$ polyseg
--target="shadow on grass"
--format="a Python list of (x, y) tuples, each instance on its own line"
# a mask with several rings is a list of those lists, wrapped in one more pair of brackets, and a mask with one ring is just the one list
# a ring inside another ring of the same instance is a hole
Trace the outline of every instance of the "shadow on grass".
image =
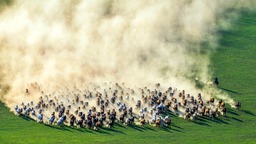
[(179, 129), (183, 129), (183, 128), (174, 124), (171, 125), (171, 126)]
[(146, 126), (145, 129), (153, 131), (157, 131), (156, 130), (148, 126)]
[(129, 127), (134, 129), (135, 130), (142, 131), (140, 132), (146, 131), (144, 130), (146, 129), (141, 126), (136, 125), (134, 124), (135, 125), (130, 125)]
[(227, 124), (228, 126), (229, 123), (218, 117), (217, 117), (213, 119), (214, 122), (222, 124)]
[(99, 130), (93, 131), (96, 133), (105, 134), (112, 135), (112, 134), (106, 131), (101, 128)]
[(172, 133), (171, 130), (171, 128), (164, 126), (160, 128), (162, 130), (166, 132)]
[(237, 118), (233, 117), (231, 118), (239, 122), (243, 122), (244, 121)]
[(240, 95), (241, 93), (236, 92), (222, 87), (220, 87), (218, 88), (227, 92), (230, 92), (231, 93)]
[(104, 131), (109, 131), (122, 134), (126, 134), (124, 132), (117, 130), (113, 127), (111, 128), (102, 127), (101, 129), (106, 130)]
[(71, 132), (70, 128), (68, 126), (62, 125), (61, 126), (53, 125), (43, 124), (44, 126), (54, 129), (58, 130), (67, 131)]
[(69, 128), (73, 130), (74, 130), (85, 133), (93, 133), (92, 130), (82, 127), (83, 128), (71, 127)]
[(227, 113), (238, 116), (239, 114), (231, 109), (229, 109), (228, 108)]
[(173, 117), (177, 116), (172, 112), (168, 110), (164, 110), (166, 111), (162, 111), (164, 112), (160, 115), (164, 116), (168, 115), (172, 117)]
[(29, 117), (24, 115), (20, 115), (19, 117), (23, 119), (28, 121), (32, 121), (37, 122), (35, 120)]
[(127, 129), (126, 128), (122, 123), (117, 122), (117, 123), (114, 124), (119, 127)]
[[(208, 117), (199, 117), (198, 119), (199, 121), (199, 118), (201, 118), (201, 121), (206, 120), (204, 121), (208, 122), (206, 121), (213, 122), (221, 124), (229, 124), (229, 123), (218, 117), (212, 118)], [(205, 124), (209, 126), (208, 124), (204, 123)]]
[(252, 113), (251, 111), (245, 110), (240, 110), (244, 113), (252, 116), (256, 116), (256, 114)]
[(195, 121), (194, 123), (202, 126), (206, 126), (210, 127), (210, 125), (206, 123), (199, 121)]
[(196, 121), (193, 121), (194, 123), (202, 126), (209, 126), (210, 128), (210, 125), (205, 122), (208, 122), (204, 119), (200, 117), (197, 117)]
[(180, 133), (184, 132), (178, 129), (171, 128), (169, 129), (177, 132), (182, 132)]

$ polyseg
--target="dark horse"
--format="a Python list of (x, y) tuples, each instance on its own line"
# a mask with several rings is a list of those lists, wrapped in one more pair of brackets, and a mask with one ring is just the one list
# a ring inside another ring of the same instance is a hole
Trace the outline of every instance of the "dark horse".
[(219, 84), (218, 78), (216, 77), (215, 76), (213, 83), (214, 85), (218, 86)]

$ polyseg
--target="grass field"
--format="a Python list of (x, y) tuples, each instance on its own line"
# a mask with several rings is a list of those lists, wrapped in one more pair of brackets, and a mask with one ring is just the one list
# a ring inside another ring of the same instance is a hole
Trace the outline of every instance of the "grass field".
[(86, 129), (80, 129), (65, 127), (52, 127), (37, 123), (31, 120), (16, 116), (12, 113), (10, 113), (8, 108), (2, 103), (0, 103), (0, 144), (11, 143), (96, 143), (112, 143), (185, 143), (256, 143), (256, 99), (255, 95), (256, 77), (256, 12), (242, 12), (241, 16), (239, 19), (232, 21), (232, 29), (228, 31), (222, 31), (221, 34), (220, 44), (217, 50), (212, 56), (212, 69), (214, 73), (220, 79), (220, 88), (224, 91), (228, 92), (232, 98), (242, 103), (242, 107), (241, 110), (229, 109), (226, 117), (220, 117), (214, 120), (206, 118), (201, 118), (196, 122), (189, 122), (180, 118), (174, 117), (172, 118), (174, 125), (170, 128), (162, 128), (160, 129), (149, 126), (140, 126), (128, 127), (121, 125), (115, 126), (113, 130), (107, 129), (101, 129), (99, 132)]

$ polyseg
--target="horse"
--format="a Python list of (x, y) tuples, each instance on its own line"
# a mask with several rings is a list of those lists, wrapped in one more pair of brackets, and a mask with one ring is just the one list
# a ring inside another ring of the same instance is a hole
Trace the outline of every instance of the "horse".
[(199, 103), (201, 106), (204, 106), (203, 100), (201, 99), (200, 98)]
[(173, 107), (173, 108), (176, 112), (178, 109), (178, 105), (176, 103)]
[(140, 120), (140, 124), (143, 125), (146, 123), (145, 119), (143, 118)]
[(210, 115), (210, 110), (211, 109), (207, 108), (205, 110), (205, 115), (211, 116)]
[(214, 100), (214, 98), (210, 98), (210, 103), (214, 103), (215, 98)]
[(59, 118), (63, 116), (63, 111), (59, 111), (59, 115), (58, 113)]
[(89, 117), (87, 117), (86, 122), (86, 127), (90, 129), (91, 127), (92, 129), (92, 123), (93, 125), (92, 120), (92, 119), (89, 115)]
[(142, 107), (141, 106), (141, 102), (142, 101), (138, 100), (136, 106), (138, 108)]
[(53, 121), (54, 123), (55, 117), (55, 112), (53, 112), (50, 119), (49, 120), (49, 124), (52, 125)]
[(70, 120), (70, 126), (73, 127), (76, 120), (76, 117), (72, 114), (71, 113)]
[(220, 105), (223, 109), (225, 106), (225, 102), (223, 100), (222, 103)]
[(68, 115), (69, 115), (69, 110), (66, 110), (65, 114)]
[(215, 86), (218, 86), (219, 84), (218, 78), (216, 77), (215, 76), (213, 83)]
[(103, 123), (104, 121), (102, 117), (100, 118), (99, 119), (98, 123), (100, 123), (100, 126), (98, 127), (102, 127), (103, 125)]
[(169, 108), (170, 107), (172, 102), (170, 101), (166, 103), (165, 106), (168, 110)]
[(29, 108), (25, 110), (24, 114), (25, 116), (29, 116), (29, 114), (31, 110), (31, 108)]
[(104, 113), (100, 115), (102, 116), (101, 117), (104, 122), (106, 119), (106, 114)]
[(190, 120), (195, 121), (196, 121), (197, 115), (197, 113), (195, 113), (190, 116)]
[(142, 98), (144, 104), (147, 103), (147, 96), (146, 96)]
[(20, 116), (23, 110), (23, 108), (17, 108), (17, 110), (16, 111), (18, 116)]
[(216, 116), (219, 116), (221, 114), (218, 108), (215, 108), (214, 113), (215, 111)]
[(199, 113), (200, 115), (204, 116), (205, 114), (206, 107), (204, 105)]
[(96, 112), (96, 107), (94, 106), (92, 106), (91, 110), (92, 108), (92, 112)]
[(128, 111), (130, 116), (132, 116), (133, 112), (133, 108), (131, 106)]
[(194, 103), (194, 97), (192, 95), (190, 98), (190, 102), (193, 103)]
[(108, 107), (109, 103), (109, 101), (107, 100), (104, 105), (106, 106), (104, 107)]
[(128, 118), (126, 123), (128, 124), (126, 125), (132, 125), (134, 122), (134, 117), (133, 116)]
[(199, 93), (198, 96), (198, 100), (202, 99), (201, 98), (201, 93)]
[(18, 107), (18, 105), (15, 105), (15, 106), (14, 110), (17, 111)]
[(175, 103), (177, 103), (177, 99), (176, 98), (172, 98), (172, 101)]
[(161, 123), (161, 119), (159, 118), (158, 118), (155, 123), (156, 128), (157, 127), (160, 127)]
[(186, 106), (187, 102), (187, 100), (186, 99), (182, 99), (182, 106)]
[(57, 125), (62, 125), (66, 119), (66, 115), (62, 115), (64, 116), (61, 116), (57, 122)]
[(239, 110), (241, 108), (241, 104), (242, 103), (238, 102), (235, 104), (235, 108), (237, 108)]
[(97, 106), (100, 106), (100, 102), (101, 100), (98, 96), (96, 103)]
[(212, 119), (216, 117), (216, 112), (214, 111), (210, 111), (210, 116)]
[(114, 105), (116, 97), (114, 95), (111, 99), (111, 101)]
[(191, 113), (185, 113), (183, 118), (187, 120), (191, 117)]
[(43, 115), (44, 114), (40, 113), (37, 118), (38, 118), (38, 122), (41, 123), (43, 123)]
[(171, 124), (171, 120), (169, 116), (167, 116), (164, 118), (164, 122), (166, 126), (169, 126)]
[(221, 109), (221, 113), (224, 117), (226, 115), (227, 109), (225, 107)]
[(97, 129), (98, 131), (101, 126), (102, 126), (100, 121), (99, 121), (94, 124), (94, 128), (93, 129), (97, 131)]
[(111, 128), (112, 128), (114, 124), (114, 120), (110, 119), (108, 123), (108, 127)]
[(34, 108), (31, 109), (31, 113), (33, 116), (37, 116), (36, 115)]
[(77, 126), (81, 128), (83, 127), (83, 119), (81, 119), (77, 121)]
[(111, 119), (115, 120), (116, 118), (116, 113), (115, 109), (112, 109), (111, 115), (110, 116), (110, 120), (112, 115), (113, 118)]
[(122, 123), (124, 123), (124, 114), (121, 114), (119, 118), (119, 121)]

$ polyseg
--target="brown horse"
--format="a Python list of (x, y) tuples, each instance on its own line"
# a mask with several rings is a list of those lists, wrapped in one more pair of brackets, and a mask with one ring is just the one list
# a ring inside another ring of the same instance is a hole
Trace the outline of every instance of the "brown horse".
[(94, 126), (94, 130), (97, 130), (95, 131), (99, 130), (100, 127), (102, 127), (101, 122), (100, 121), (96, 122), (96, 124)]
[(140, 124), (144, 125), (146, 122), (144, 118), (140, 120)]
[(219, 105), (223, 108), (225, 107), (225, 102), (223, 102)]
[(204, 105), (203, 100), (199, 100), (199, 103), (202, 107)]
[(161, 123), (161, 119), (157, 119), (155, 125), (156, 123), (156, 127), (160, 127)]
[(172, 101), (175, 103), (177, 103), (177, 99), (176, 98), (172, 98)]
[(170, 107), (172, 102), (170, 101), (166, 103), (165, 106), (168, 110), (169, 108)]
[(124, 123), (124, 114), (121, 114), (119, 118), (120, 122), (123, 123)]
[(210, 103), (214, 103), (215, 99), (214, 98), (210, 98)]
[(176, 103), (173, 108), (176, 112), (178, 109), (178, 105)]
[(210, 115), (210, 110), (211, 109), (207, 108), (205, 110), (205, 115), (211, 116)]
[(187, 100), (186, 99), (182, 99), (182, 106), (186, 106), (187, 102)]
[(205, 112), (206, 108), (207, 107), (203, 106), (199, 114), (201, 114), (203, 117), (205, 114)]
[(221, 113), (224, 117), (226, 115), (227, 109), (225, 107), (221, 109)]

